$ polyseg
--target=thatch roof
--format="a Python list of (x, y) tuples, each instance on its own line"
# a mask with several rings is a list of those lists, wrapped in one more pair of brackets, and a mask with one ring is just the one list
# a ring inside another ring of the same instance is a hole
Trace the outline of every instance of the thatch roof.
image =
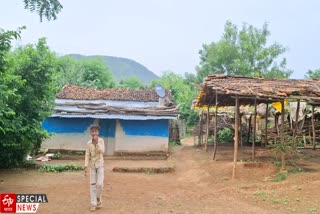
[(279, 101), (283, 101), (284, 99), (295, 100), (302, 100), (308, 102), (309, 104), (320, 105), (320, 80), (309, 80), (303, 79), (299, 80), (295, 79), (271, 79), (257, 78), (238, 76), (216, 75), (208, 75), (202, 84), (199, 94), (194, 104), (197, 107), (203, 107), (209, 105), (215, 105), (215, 99), (217, 94), (219, 106), (235, 106), (235, 96), (239, 97), (240, 105), (247, 104), (253, 104), (256, 98), (257, 103), (267, 103)]
[[(56, 93), (56, 98), (62, 99), (85, 100), (106, 100), (129, 101), (137, 101), (148, 102), (152, 101), (155, 102), (159, 101), (159, 97), (154, 89), (131, 90), (127, 89), (103, 89), (87, 88), (71, 85), (65, 85), (57, 95)], [(171, 94), (169, 90), (166, 90), (166, 95), (170, 100)]]

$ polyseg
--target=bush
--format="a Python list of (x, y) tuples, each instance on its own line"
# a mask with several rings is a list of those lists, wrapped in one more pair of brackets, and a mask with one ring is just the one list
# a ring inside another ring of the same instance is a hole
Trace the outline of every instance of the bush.
[(229, 128), (225, 128), (221, 130), (218, 133), (218, 141), (222, 143), (226, 143), (231, 142), (234, 140), (234, 132)]
[(45, 164), (40, 167), (39, 171), (44, 172), (55, 172), (72, 171), (76, 171), (83, 170), (83, 167), (79, 165), (70, 164), (68, 165), (60, 164), (62, 165), (55, 165)]

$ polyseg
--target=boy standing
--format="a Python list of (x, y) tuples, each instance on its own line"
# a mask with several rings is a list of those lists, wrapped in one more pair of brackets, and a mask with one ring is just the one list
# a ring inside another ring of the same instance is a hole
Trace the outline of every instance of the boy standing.
[(86, 150), (85, 155), (85, 164), (84, 168), (85, 172), (85, 177), (89, 170), (90, 176), (90, 190), (91, 204), (90, 211), (94, 211), (98, 208), (102, 208), (102, 194), (104, 179), (104, 160), (103, 155), (105, 151), (104, 140), (99, 137), (99, 125), (91, 125), (90, 128), (90, 132), (92, 139), (88, 141)]

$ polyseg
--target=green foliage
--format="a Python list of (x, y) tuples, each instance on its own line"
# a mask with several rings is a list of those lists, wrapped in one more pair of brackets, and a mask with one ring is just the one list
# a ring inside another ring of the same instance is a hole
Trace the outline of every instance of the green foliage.
[(198, 116), (196, 112), (194, 112), (191, 108), (192, 101), (196, 96), (198, 91), (194, 89), (194, 87), (191, 82), (187, 83), (186, 83), (185, 79), (181, 76), (172, 72), (165, 72), (161, 77), (159, 80), (156, 80), (152, 82), (152, 87), (153, 87), (158, 83), (162, 84), (164, 88), (172, 90), (171, 91), (172, 95), (175, 102), (180, 105), (179, 111), (181, 119), (185, 119), (188, 126), (189, 125), (194, 125), (197, 121)]
[(150, 85), (153, 80), (159, 79), (159, 77), (151, 71), (141, 64), (133, 60), (125, 58), (108, 56), (85, 56), (77, 54), (73, 54), (71, 55), (67, 55), (70, 57), (79, 60), (84, 59), (101, 58), (104, 63), (110, 70), (111, 73), (115, 80), (119, 83), (120, 81), (130, 77), (137, 77), (141, 82), (144, 86), (149, 85)]
[(260, 200), (264, 201), (268, 200), (269, 196), (267, 192), (260, 190), (259, 190), (255, 192), (255, 194)]
[(169, 146), (174, 146), (181, 145), (181, 142), (180, 141), (170, 140), (169, 142)]
[(273, 162), (276, 167), (280, 168), (282, 164), (280, 163), (282, 162), (276, 161)]
[(225, 127), (225, 128), (219, 131), (218, 134), (218, 141), (222, 143), (225, 143), (232, 142), (234, 138), (234, 132), (229, 128)]
[(57, 15), (61, 10), (63, 7), (58, 0), (24, 0), (25, 9), (27, 9), (31, 11), (31, 12), (35, 12), (40, 16), (40, 20), (42, 23), (43, 17), (46, 17), (49, 22), (52, 18), (53, 20), (57, 19)]
[(57, 61), (57, 65), (58, 69), (55, 75), (55, 79), (57, 84), (56, 91), (59, 91), (64, 85), (69, 84), (85, 87), (108, 88), (112, 88), (116, 86), (116, 82), (113, 78), (111, 73), (104, 63), (102, 59), (98, 58), (87, 59), (85, 58), (78, 60), (66, 56), (64, 57), (60, 57)]
[(48, 136), (46, 132), (42, 130), (41, 123), (43, 119), (50, 115), (53, 107), (53, 101), (54, 97), (53, 88), (52, 75), (55, 65), (55, 55), (50, 52), (44, 39), (40, 39), (36, 45), (29, 45), (19, 48), (12, 53), (8, 53), (10, 46), (10, 39), (15, 38), (16, 34), (9, 33), (1, 34), (1, 38), (6, 37), (7, 41), (0, 41), (0, 49), (2, 53), (0, 60), (1, 64), (0, 71), (0, 114), (1, 118), (0, 123), (0, 167), (5, 168), (14, 167), (20, 165), (24, 160), (27, 154), (34, 148), (39, 148), (42, 141)]
[(315, 69), (317, 70), (308, 70), (306, 74), (305, 73), (305, 78), (310, 79), (320, 79), (320, 69)]
[(120, 81), (120, 86), (121, 88), (134, 89), (139, 89), (143, 88), (143, 86), (140, 80), (136, 77), (131, 77), (127, 78), (122, 81)]
[(286, 69), (286, 60), (284, 57), (280, 62), (276, 61), (279, 56), (286, 52), (287, 49), (278, 43), (274, 43), (267, 47), (267, 39), (270, 35), (267, 24), (263, 25), (262, 29), (258, 29), (251, 25), (244, 24), (241, 30), (238, 30), (237, 26), (228, 21), (227, 21), (225, 25), (224, 33), (221, 39), (217, 42), (213, 42), (209, 45), (205, 44), (199, 52), (200, 56), (200, 65), (197, 69), (197, 75), (198, 81), (202, 82), (203, 78), (210, 74), (218, 74), (237, 75), (257, 77), (276, 78), (287, 78), (291, 75), (292, 71)]
[(45, 164), (41, 166), (39, 170), (41, 172), (55, 172), (72, 171), (76, 171), (83, 170), (83, 167), (79, 165), (73, 164), (65, 164), (55, 165)]
[(286, 180), (288, 173), (287, 171), (285, 171), (277, 173), (273, 180), (275, 182), (279, 182), (285, 180)]
[(57, 152), (55, 152), (53, 156), (52, 155), (51, 159), (59, 159), (63, 156), (62, 155), (58, 150)]

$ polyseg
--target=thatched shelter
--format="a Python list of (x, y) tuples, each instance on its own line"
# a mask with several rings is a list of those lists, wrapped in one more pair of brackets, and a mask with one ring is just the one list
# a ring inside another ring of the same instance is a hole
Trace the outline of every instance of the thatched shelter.
[[(202, 84), (197, 98), (194, 104), (195, 108), (209, 108), (214, 106), (218, 107), (225, 106), (235, 106), (235, 131), (234, 154), (234, 158), (233, 179), (235, 176), (235, 172), (237, 160), (237, 154), (239, 139), (239, 109), (240, 105), (251, 105), (255, 106), (255, 116), (257, 113), (257, 104), (262, 103), (268, 104), (274, 102), (281, 102), (282, 109), (281, 114), (281, 126), (279, 136), (280, 134), (281, 143), (284, 143), (283, 127), (284, 123), (284, 100), (297, 101), (297, 113), (299, 110), (300, 101), (303, 101), (312, 106), (312, 120), (313, 122), (314, 107), (320, 105), (320, 80), (307, 80), (285, 79), (268, 79), (238, 76), (216, 75), (208, 75)], [(313, 142), (315, 138), (314, 122), (312, 123), (313, 129)], [(254, 141), (253, 143), (253, 152), (254, 150)], [(214, 151), (216, 151), (216, 143)], [(282, 161), (284, 164), (284, 156)]]

